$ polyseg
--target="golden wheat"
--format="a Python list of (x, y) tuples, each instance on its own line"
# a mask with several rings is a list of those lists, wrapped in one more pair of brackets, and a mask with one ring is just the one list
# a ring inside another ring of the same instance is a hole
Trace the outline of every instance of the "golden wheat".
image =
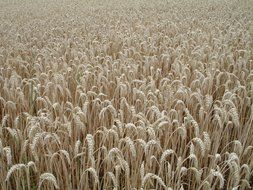
[(6, 1), (0, 0), (0, 85), (0, 190), (20, 189), (59, 189), (63, 190), (110, 189), (116, 190), (127, 189), (168, 189), (179, 190), (194, 189), (198, 190), (219, 189), (252, 189), (253, 185), (253, 19), (253, 4), (251, 0), (178, 0), (142, 0), (138, 1), (130, 0), (80, 0)]

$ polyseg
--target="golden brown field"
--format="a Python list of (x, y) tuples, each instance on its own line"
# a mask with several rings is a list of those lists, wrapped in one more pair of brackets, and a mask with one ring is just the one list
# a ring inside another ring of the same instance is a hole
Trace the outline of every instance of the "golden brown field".
[(253, 0), (247, 0), (111, 0), (7, 0), (0, 0), (0, 190), (49, 190), (53, 189), (66, 190), (138, 190), (142, 189), (175, 190), (250, 190), (253, 186)]

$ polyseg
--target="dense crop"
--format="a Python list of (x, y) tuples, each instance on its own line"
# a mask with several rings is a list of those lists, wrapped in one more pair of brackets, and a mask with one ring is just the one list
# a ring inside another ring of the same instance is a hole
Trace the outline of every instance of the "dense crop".
[(251, 189), (253, 184), (253, 2), (249, 0), (236, 1), (208, 0), (158, 0), (103, 0), (61, 0), (23, 1), (13, 0), (7, 1), (1, 0), (0, 26), (0, 188), (4, 190), (61, 189), (59, 190), (90, 189), (172, 189), (176, 190), (241, 189)]

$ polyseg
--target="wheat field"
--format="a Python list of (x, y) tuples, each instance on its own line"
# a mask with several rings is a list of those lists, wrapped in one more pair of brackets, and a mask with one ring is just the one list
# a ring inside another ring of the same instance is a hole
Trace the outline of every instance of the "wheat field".
[(167, 190), (249, 190), (253, 188), (253, 0), (247, 0), (102, 0), (12, 0), (6, 1), (0, 0), (0, 186), (0, 190), (111, 190), (144, 190), (148, 189)]

